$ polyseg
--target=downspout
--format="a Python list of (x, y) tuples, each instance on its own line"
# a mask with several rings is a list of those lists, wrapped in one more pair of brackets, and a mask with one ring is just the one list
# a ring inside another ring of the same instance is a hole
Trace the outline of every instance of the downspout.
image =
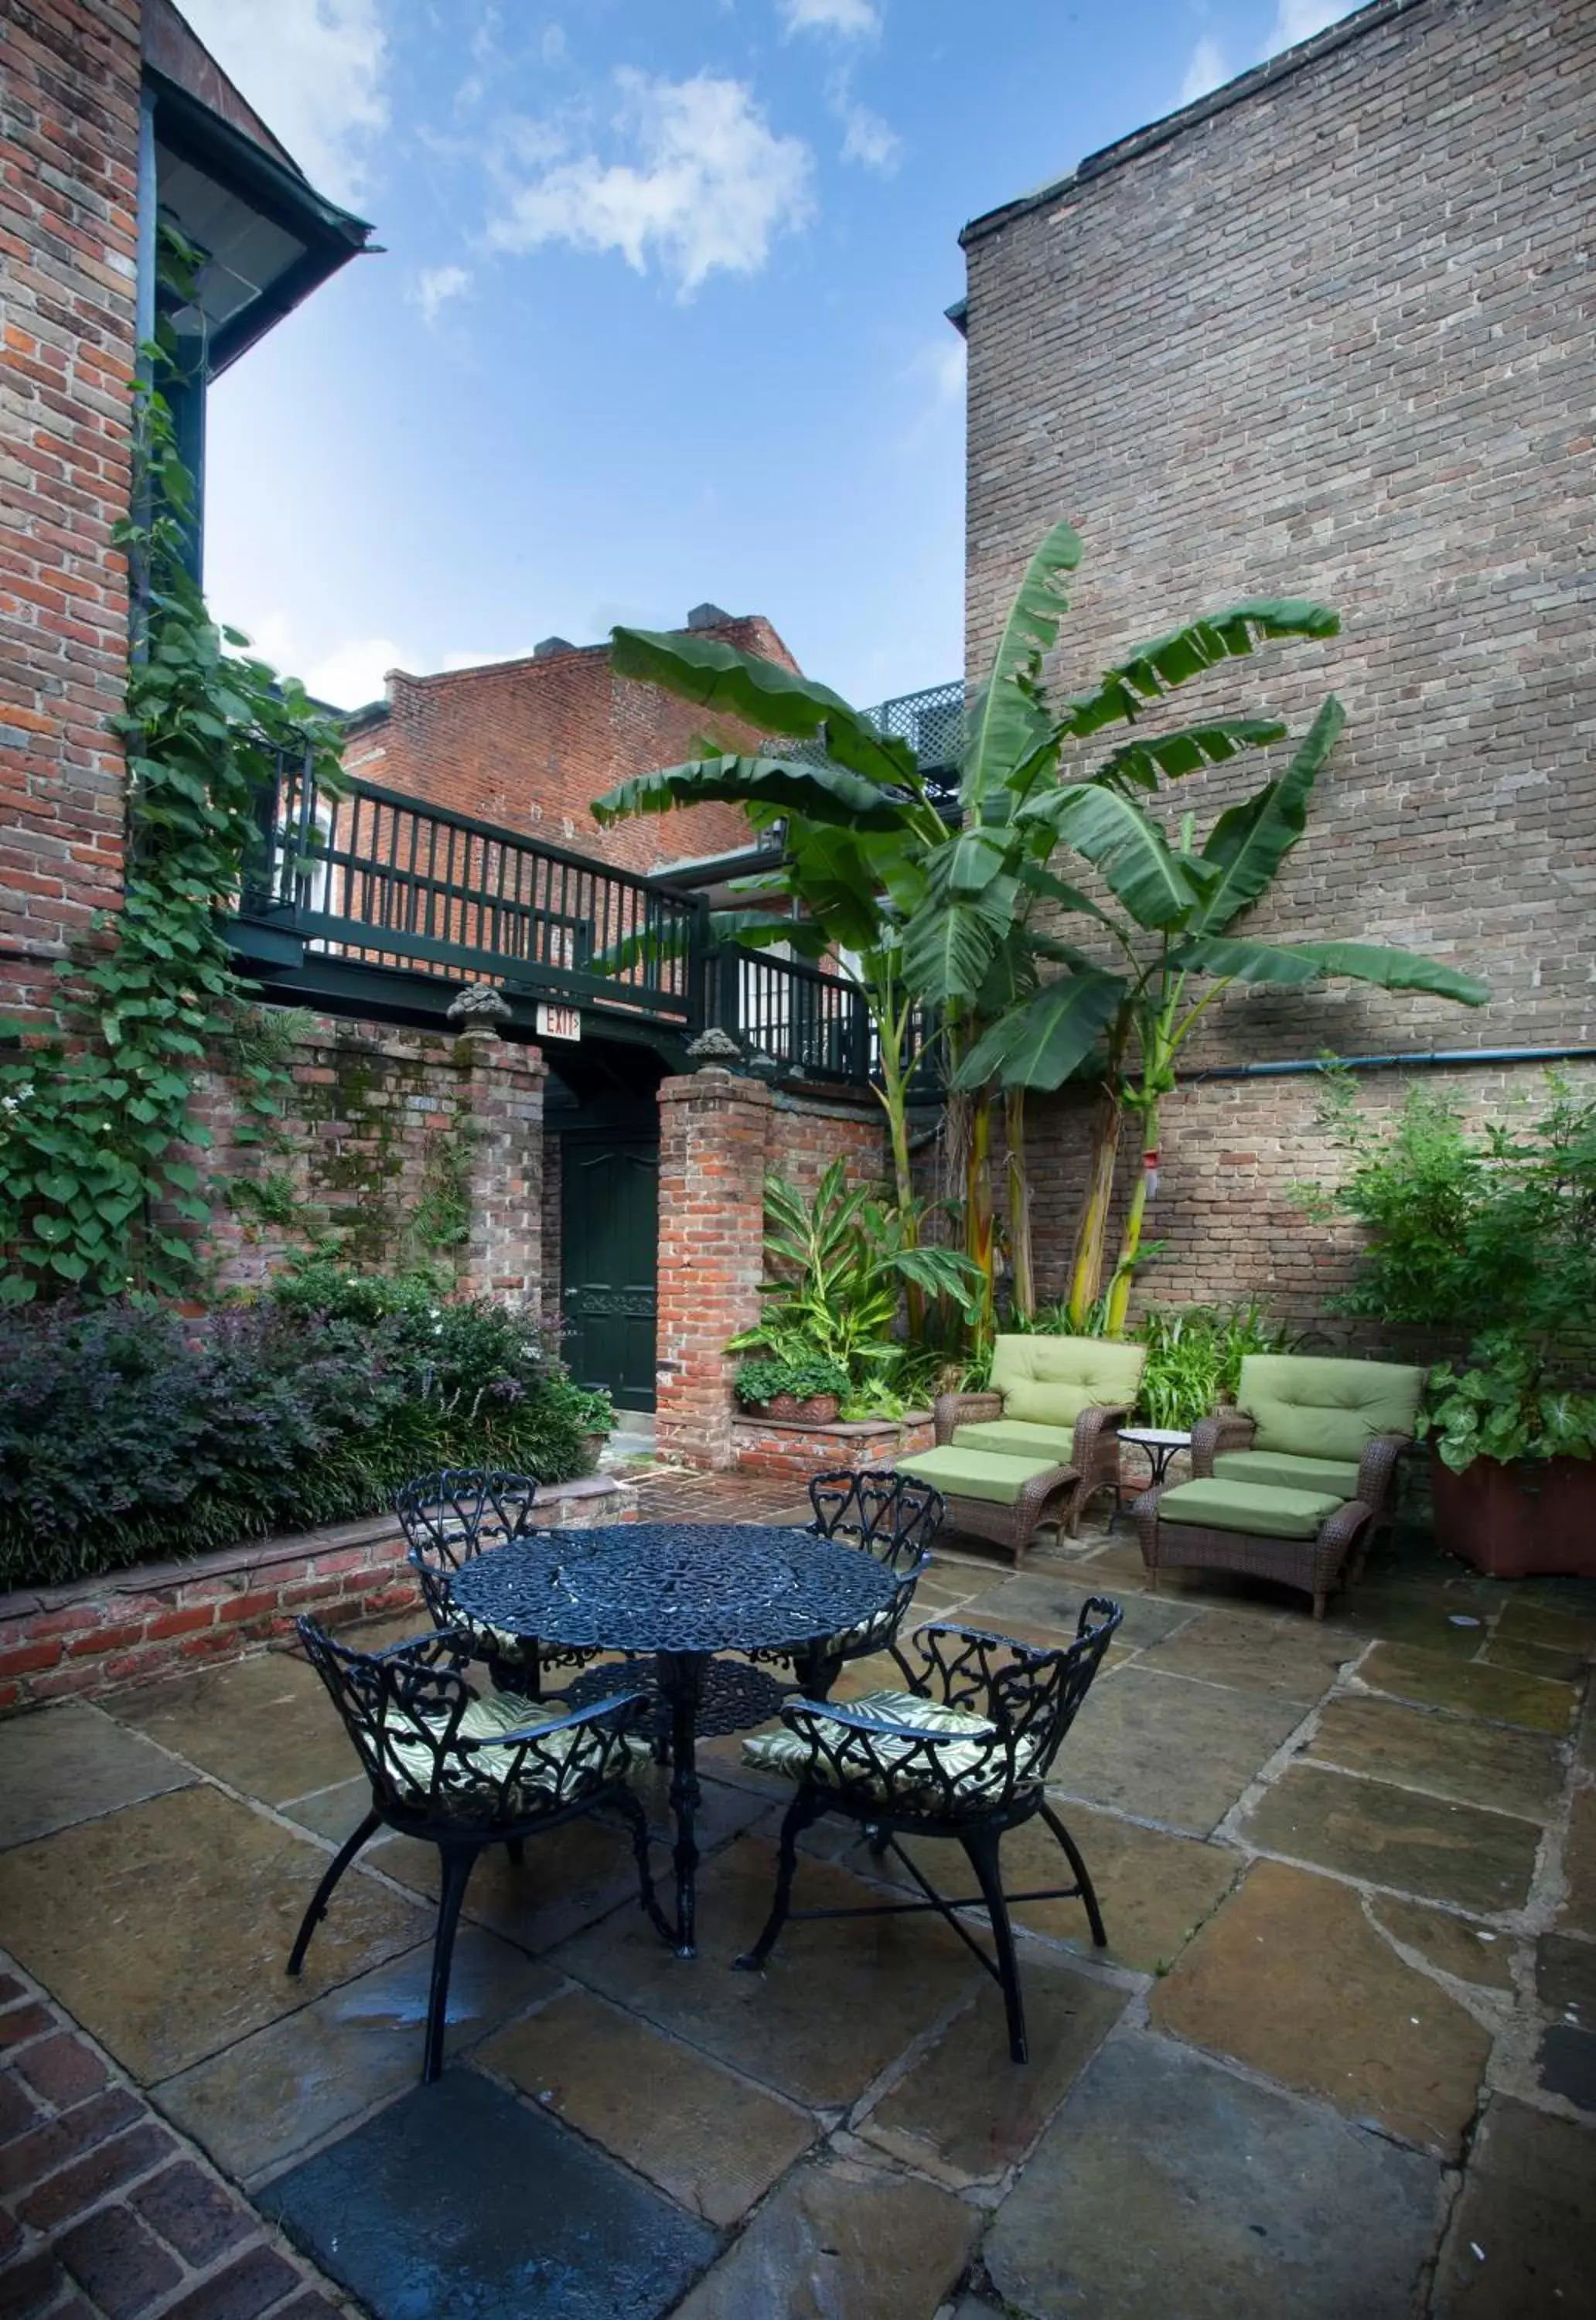
[(1337, 1069), (1360, 1071), (1536, 1062), (1548, 1066), (1564, 1061), (1596, 1060), (1596, 1046), (1577, 1046), (1482, 1048), (1301, 1058), (1237, 1065), (1222, 1065), (1176, 1071), (1181, 1083), (1198, 1084), (1211, 1081), (1238, 1080), (1311, 1074)]

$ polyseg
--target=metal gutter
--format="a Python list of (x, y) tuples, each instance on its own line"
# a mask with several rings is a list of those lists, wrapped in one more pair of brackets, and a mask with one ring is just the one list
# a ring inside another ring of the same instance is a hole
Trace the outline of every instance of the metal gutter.
[(1239, 1065), (1223, 1065), (1176, 1072), (1177, 1081), (1193, 1084), (1220, 1080), (1239, 1080), (1313, 1074), (1334, 1069), (1366, 1071), (1418, 1067), (1449, 1067), (1510, 1063), (1538, 1063), (1548, 1065), (1565, 1061), (1596, 1060), (1596, 1045), (1581, 1046), (1479, 1048), (1298, 1058)]

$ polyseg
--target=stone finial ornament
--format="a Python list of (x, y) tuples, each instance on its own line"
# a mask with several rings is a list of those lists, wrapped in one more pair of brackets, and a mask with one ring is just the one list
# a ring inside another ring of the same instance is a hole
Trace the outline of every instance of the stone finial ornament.
[(700, 1070), (722, 1068), (742, 1064), (742, 1051), (736, 1039), (719, 1028), (712, 1028), (698, 1036), (686, 1047), (686, 1056)]
[(447, 1020), (465, 1032), (479, 1037), (499, 1038), (498, 1023), (509, 1019), (513, 1011), (497, 986), (487, 983), (468, 983), (450, 1002), (446, 1011)]

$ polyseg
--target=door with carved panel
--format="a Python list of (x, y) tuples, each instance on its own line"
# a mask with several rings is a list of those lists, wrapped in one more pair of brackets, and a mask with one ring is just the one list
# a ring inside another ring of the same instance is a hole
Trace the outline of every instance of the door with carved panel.
[(567, 1328), (563, 1351), (574, 1378), (584, 1386), (607, 1388), (619, 1409), (650, 1412), (655, 1407), (658, 1154), (657, 1138), (568, 1132), (562, 1139), (561, 1171), (563, 1304)]

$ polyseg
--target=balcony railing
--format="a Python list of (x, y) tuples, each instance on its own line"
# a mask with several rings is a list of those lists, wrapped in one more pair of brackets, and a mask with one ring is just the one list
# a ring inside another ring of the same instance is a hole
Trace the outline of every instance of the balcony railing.
[(447, 983), (494, 983), (509, 999), (574, 1006), (616, 1030), (650, 1025), (684, 1042), (709, 1027), (722, 1029), (792, 1075), (839, 1084), (867, 1086), (875, 1062), (868, 1013), (855, 986), (805, 962), (713, 945), (703, 900), (652, 879), (369, 784), (351, 781), (336, 799), (320, 791), (309, 766), (285, 763), (261, 815), (262, 839), (239, 902), (241, 947), (260, 957), (263, 940), (292, 984), (297, 961), (308, 988), (336, 976), (344, 1004), (359, 1004), (363, 986), (377, 1012), (381, 980), (397, 970)]

